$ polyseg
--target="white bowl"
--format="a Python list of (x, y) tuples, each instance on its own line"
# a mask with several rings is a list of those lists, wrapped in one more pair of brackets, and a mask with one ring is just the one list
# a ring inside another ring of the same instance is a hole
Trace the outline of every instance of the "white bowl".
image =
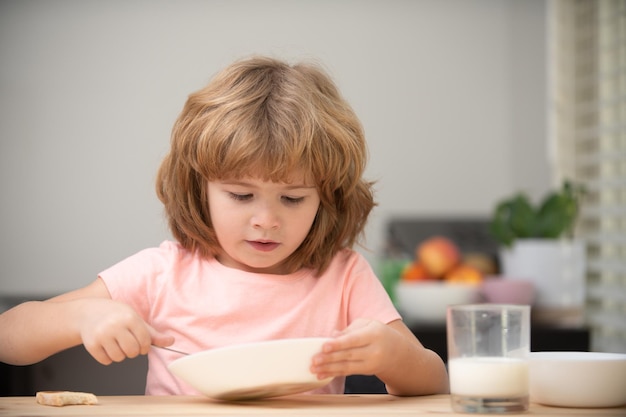
[(546, 405), (566, 407), (613, 407), (626, 404), (626, 354), (591, 352), (531, 352), (530, 357), (529, 377), (530, 383), (530, 401)]
[(446, 318), (446, 310), (448, 305), (476, 303), (479, 299), (479, 293), (480, 287), (475, 284), (453, 283), (426, 281), (413, 282), (405, 281), (399, 281), (395, 289), (395, 293), (398, 310), (407, 324), (417, 323), (438, 325), (445, 324)]
[(227, 401), (263, 398), (294, 394), (322, 387), (330, 382), (332, 378), (320, 380), (309, 370), (313, 356), (321, 351), (322, 345), (330, 338), (298, 338), (268, 341), (230, 346), (203, 351), (176, 360), (169, 365), (169, 370), (174, 374), (208, 397)]

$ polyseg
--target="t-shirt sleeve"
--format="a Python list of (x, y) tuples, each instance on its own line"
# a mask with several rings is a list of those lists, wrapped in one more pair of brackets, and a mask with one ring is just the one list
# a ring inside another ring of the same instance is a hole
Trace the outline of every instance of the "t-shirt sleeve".
[(349, 323), (358, 318), (365, 318), (377, 320), (384, 323), (389, 323), (396, 320), (401, 319), (400, 315), (382, 284), (365, 258), (360, 254), (353, 252), (348, 274), (348, 278), (345, 283), (345, 292), (348, 296), (346, 300), (348, 308), (348, 319)]
[(149, 321), (150, 311), (154, 293), (157, 289), (158, 281), (163, 274), (164, 269), (175, 250), (170, 242), (165, 242), (157, 248), (151, 248), (143, 250), (125, 259), (98, 274), (105, 284), (112, 298), (117, 301), (123, 302), (131, 306), (144, 320)]

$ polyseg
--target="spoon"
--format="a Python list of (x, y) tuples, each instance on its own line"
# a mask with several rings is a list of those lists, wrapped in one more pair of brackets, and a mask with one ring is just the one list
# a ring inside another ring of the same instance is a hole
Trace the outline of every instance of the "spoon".
[(159, 346), (152, 344), (152, 347), (154, 347), (172, 352), (183, 355), (188, 356), (186, 355), (190, 355), (190, 353), (185, 352), (168, 347)]

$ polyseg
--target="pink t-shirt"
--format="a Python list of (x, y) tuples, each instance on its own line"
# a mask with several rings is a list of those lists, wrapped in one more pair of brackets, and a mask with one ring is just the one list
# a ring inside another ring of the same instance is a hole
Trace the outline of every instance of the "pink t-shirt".
[[(316, 278), (308, 268), (289, 275), (256, 274), (226, 267), (214, 259), (204, 259), (186, 250), (176, 242), (165, 241), (157, 248), (146, 249), (109, 268), (100, 274), (113, 299), (129, 304), (156, 330), (176, 337), (172, 348), (188, 352), (193, 352), (240, 343), (298, 337), (329, 337), (336, 330), (342, 330), (357, 318), (367, 318), (387, 323), (401, 318), (380, 282), (364, 258), (353, 250), (344, 250), (337, 254), (323, 275)], [(161, 349), (151, 349), (148, 356), (149, 362), (146, 389), (147, 395), (194, 395), (198, 392), (171, 374), (166, 365), (181, 356)], [(343, 393), (345, 378), (335, 378), (330, 384), (315, 392), (319, 393)]]

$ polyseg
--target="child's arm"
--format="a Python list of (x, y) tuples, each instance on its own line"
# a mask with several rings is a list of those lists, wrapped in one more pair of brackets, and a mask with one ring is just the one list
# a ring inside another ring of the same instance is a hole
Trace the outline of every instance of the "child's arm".
[(42, 360), (58, 352), (82, 343), (90, 354), (101, 363), (106, 364), (147, 353), (151, 343), (167, 346), (172, 343), (174, 339), (159, 334), (142, 320), (129, 305), (111, 300), (105, 284), (99, 279), (85, 287), (42, 302), (31, 301), (21, 304), (0, 315), (0, 361), (17, 365), (31, 364)]
[(354, 322), (337, 337), (324, 345), (323, 352), (313, 359), (312, 372), (318, 374), (318, 378), (354, 374), (375, 375), (385, 383), (388, 393), (402, 396), (445, 393), (449, 391), (447, 373), (442, 359), (434, 352), (423, 347), (413, 334), (402, 321), (398, 320), (386, 325), (376, 321), (360, 319)]

